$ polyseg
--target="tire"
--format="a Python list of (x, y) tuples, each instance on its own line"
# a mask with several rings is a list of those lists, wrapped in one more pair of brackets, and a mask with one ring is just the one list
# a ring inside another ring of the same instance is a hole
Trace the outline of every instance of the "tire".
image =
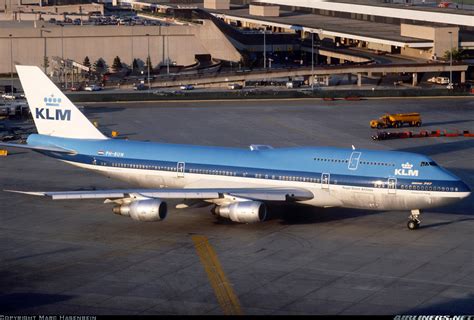
[(415, 220), (410, 220), (407, 222), (407, 226), (409, 230), (415, 230), (419, 228), (419, 223)]

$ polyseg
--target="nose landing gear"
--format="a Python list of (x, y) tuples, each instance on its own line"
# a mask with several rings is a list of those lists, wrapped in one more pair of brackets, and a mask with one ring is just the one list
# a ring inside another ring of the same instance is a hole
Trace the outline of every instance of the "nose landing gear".
[(419, 218), (419, 216), (421, 213), (419, 209), (413, 209), (415, 210), (411, 210), (411, 214), (407, 223), (407, 225), (408, 229), (413, 230), (415, 230), (419, 228), (421, 222)]

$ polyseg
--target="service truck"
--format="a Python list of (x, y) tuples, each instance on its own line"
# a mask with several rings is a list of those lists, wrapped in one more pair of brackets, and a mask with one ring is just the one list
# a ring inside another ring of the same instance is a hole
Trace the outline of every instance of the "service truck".
[(419, 127), (422, 123), (420, 113), (406, 113), (404, 114), (386, 114), (376, 120), (371, 120), (370, 124), (371, 128), (388, 128), (393, 127), (397, 128), (402, 126), (407, 123), (410, 126), (415, 126)]

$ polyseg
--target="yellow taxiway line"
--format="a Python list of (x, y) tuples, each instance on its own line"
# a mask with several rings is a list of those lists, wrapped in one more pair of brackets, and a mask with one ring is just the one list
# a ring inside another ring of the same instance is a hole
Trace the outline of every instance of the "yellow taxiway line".
[(224, 314), (229, 315), (241, 315), (242, 313), (241, 307), (238, 298), (234, 292), (232, 287), (225, 274), (214, 250), (205, 236), (197, 235), (192, 236), (192, 237), (197, 253), (206, 272), (217, 299), (223, 310)]

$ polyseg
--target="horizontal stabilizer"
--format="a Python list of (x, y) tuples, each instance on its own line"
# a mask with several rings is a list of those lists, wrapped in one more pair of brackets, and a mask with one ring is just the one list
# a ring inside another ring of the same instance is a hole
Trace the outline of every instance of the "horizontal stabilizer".
[(0, 146), (7, 147), (25, 149), (27, 149), (39, 151), (48, 151), (62, 153), (73, 154), (73, 155), (78, 153), (74, 150), (66, 149), (61, 147), (53, 146), (33, 146), (25, 144), (20, 144), (4, 143), (0, 143)]

